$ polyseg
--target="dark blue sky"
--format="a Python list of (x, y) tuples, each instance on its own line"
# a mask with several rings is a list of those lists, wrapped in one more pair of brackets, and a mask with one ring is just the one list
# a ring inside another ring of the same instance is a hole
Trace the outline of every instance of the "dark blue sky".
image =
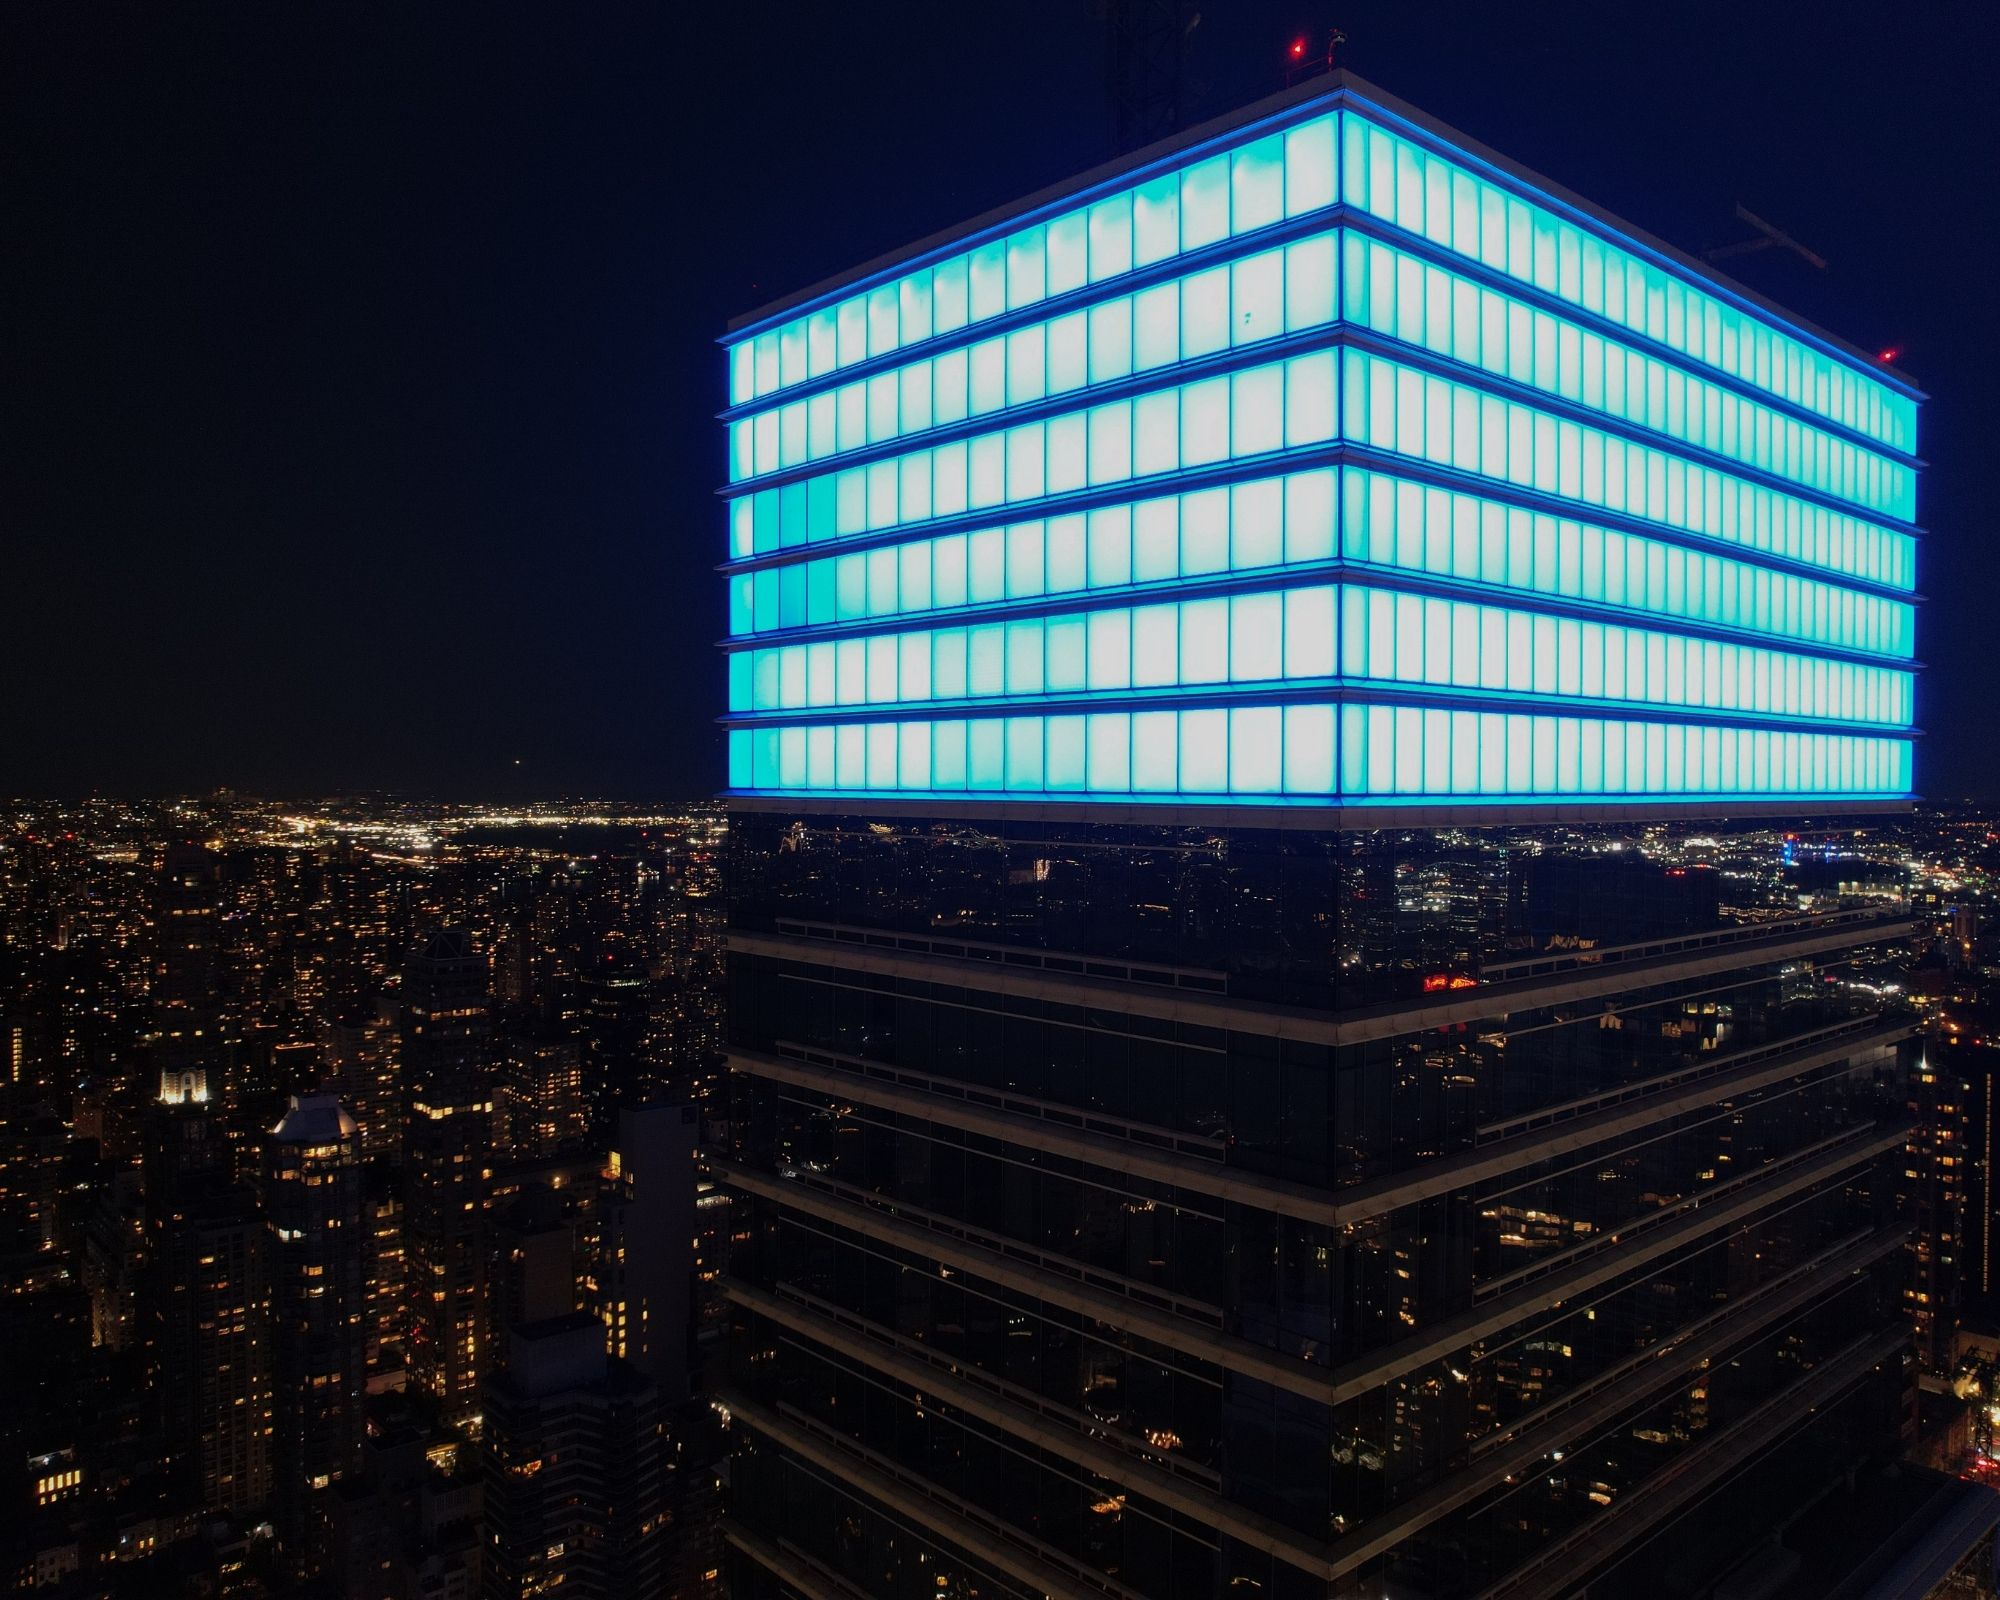
[[(730, 315), (1104, 158), (1110, 129), (1096, 0), (622, 6), (76, 6), (52, 0), (11, 7), (0, 21), (0, 134), (11, 157), (9, 234), (26, 278), (9, 296), (7, 559), (0, 603), (0, 793), (236, 788), (282, 795), (385, 787), (457, 797), (698, 794), (720, 784), (718, 667), (722, 363), (713, 341)], [(1926, 447), (1921, 786), (1928, 794), (2000, 796), (2000, 725), (1988, 708), (1996, 672), (2000, 322), (1991, 285), (2000, 250), (2000, 176), (1989, 85), (2000, 34), (1991, 6), (1758, 3), (1224, 3), (1208, 7), (1192, 53), (1210, 115), (1271, 89), (1288, 40), (1337, 19), (1355, 71), (1687, 249), (1740, 238), (1739, 200), (1828, 259), (1825, 274), (1770, 251), (1736, 262), (1743, 280), (1867, 348), (1893, 347), (1929, 393)]]

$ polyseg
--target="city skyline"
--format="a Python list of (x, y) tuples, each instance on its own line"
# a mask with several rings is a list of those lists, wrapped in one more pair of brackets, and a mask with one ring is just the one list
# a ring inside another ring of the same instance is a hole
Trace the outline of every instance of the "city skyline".
[[(25, 1353), (6, 1377), (0, 1554), (13, 1582), (76, 1596), (208, 1584), (227, 1594), (375, 1596), (531, 1594), (545, 1580), (577, 1592), (713, 1599), (700, 1404), (688, 1398), (715, 1239), (696, 1237), (695, 1112), (716, 1070), (720, 812), (712, 805), (454, 814), (396, 804), (285, 805), (209, 797), (193, 803), (0, 806), (0, 1307)], [(590, 1519), (614, 1460), (576, 1454), (595, 1416), (632, 1472), (609, 1492), (622, 1522), (607, 1539)]]
[[(1109, 149), (1100, 35), (1088, 17), (1043, 14), (1025, 31), (1002, 8), (945, 24), (905, 7), (820, 38), (783, 6), (664, 20), (607, 14), (563, 37), (507, 23), (481, 32), (447, 93), (422, 75), (447, 44), (423, 21), (361, 22), (305, 41), (251, 25), (212, 35), (158, 23), (146, 50), (104, 56), (104, 32), (83, 17), (34, 23), (17, 107), (38, 165), (31, 440), (41, 461), (25, 520), (12, 676), (43, 685), (0, 711), (13, 788), (29, 793), (397, 791), (478, 798), (711, 793), (725, 782), (711, 641), (725, 629), (700, 528), (717, 471), (708, 405), (723, 358), (713, 334), (729, 314), (1089, 165)], [(1285, 42), (1340, 22), (1354, 67), (1695, 253), (1756, 238), (1734, 206), (1766, 215), (1831, 263), (1823, 273), (1782, 249), (1731, 254), (1722, 270), (1869, 348), (1893, 348), (1929, 394), (1920, 586), (1931, 602), (1918, 700), (1917, 792), (1941, 798), (2000, 790), (2000, 757), (1979, 737), (1978, 597), (1993, 586), (1977, 443), (1994, 420), (1983, 376), (1994, 332), (1956, 270), (1995, 228), (1973, 161), (1940, 158), (1973, 137), (1962, 81), (1983, 19), (1924, 18), (1867, 65), (1871, 106), (1902, 97), (1903, 116), (1851, 115), (1850, 50), (1836, 11), (1810, 29), (1716, 5), (1648, 21), (1559, 6), (1532, 25), (1476, 11), (1416, 18), (1366, 7), (1248, 6), (1205, 20), (1192, 45), (1208, 115), (1274, 86)], [(1847, 200), (1854, 190), (1897, 194), (1938, 245), (1905, 251)], [(806, 134), (834, 118), (840, 162), (867, 171), (901, 215), (837, 203), (830, 144)], [(1692, 56), (1708, 88), (1695, 118), (1641, 64)], [(731, 211), (738, 222), (690, 259), (685, 208)], [(1032, 114), (1004, 88), (1032, 64), (1054, 110)], [(911, 140), (950, 105), (976, 140)], [(726, 92), (690, 78), (702, 58), (743, 61)], [(87, 395), (116, 392), (132, 404), (85, 426)], [(163, 120), (161, 98), (182, 82), (202, 89)], [(80, 560), (94, 573), (87, 602), (64, 582)]]
[(23, 482), (0, 664), (0, 1450), (0, 1582), (58, 1600), (2000, 1600), (2000, 741), (1986, 735), (2000, 332), (1978, 269), (2000, 242), (1984, 78), (2000, 19), (1929, 12), (1892, 33), (1853, 0), (1801, 13), (1699, 0), (1653, 12), (1318, 0), (877, 0), (836, 17), (792, 0), (698, 9), (619, 4), (582, 11), (24, 12), (0, 25), (0, 126), (24, 152)]

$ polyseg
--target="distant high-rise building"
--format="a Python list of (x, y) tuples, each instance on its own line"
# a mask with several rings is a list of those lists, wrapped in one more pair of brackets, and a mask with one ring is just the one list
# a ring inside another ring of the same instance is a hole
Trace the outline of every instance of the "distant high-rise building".
[(654, 1381), (670, 1405), (686, 1395), (694, 1253), (697, 1120), (692, 1106), (658, 1103), (620, 1110), (600, 1210), (601, 1244), (598, 1274), (612, 1350)]
[(282, 1555), (292, 1571), (314, 1573), (325, 1568), (329, 1489), (359, 1467), (366, 1377), (368, 1232), (359, 1125), (334, 1095), (298, 1095), (266, 1140), (263, 1206), (269, 1232), (274, 1387), (274, 1517)]
[(1968, 967), (1973, 963), (1978, 931), (1978, 917), (1976, 909), (1968, 905), (1956, 905), (1950, 908), (1950, 929), (1949, 942), (1951, 962), (1960, 967)]
[(585, 1136), (589, 1117), (579, 1042), (563, 1030), (526, 1025), (509, 1031), (503, 1040), (494, 1103), (495, 1146), (517, 1161), (542, 1160), (579, 1145)]
[(371, 1161), (366, 1168), (365, 1222), (368, 1238), (366, 1298), (366, 1363), (371, 1385), (389, 1385), (404, 1371), (408, 1326), (406, 1245), (404, 1239), (404, 1175), (398, 1165)]
[(491, 1157), (492, 1044), (487, 965), (462, 931), (434, 935), (404, 970), (400, 1047), (407, 1098), (403, 1159), (406, 1297), (409, 1309), (406, 1354), (411, 1379), (453, 1424), (468, 1421), (477, 1413), (485, 1315), (484, 1227), (487, 1179)]
[(122, 1352), (138, 1348), (145, 1338), (139, 1322), (145, 1235), (143, 1195), (138, 1172), (99, 1161), (77, 1221), (82, 1256), (80, 1279), (91, 1300), (92, 1344), (101, 1349)]
[(1907, 809), (1912, 786), (1918, 393), (1894, 372), (1357, 79), (1335, 72), (779, 302), (732, 325), (728, 344), (729, 1158), (735, 1335), (717, 1387), (740, 1443), (729, 1470), (733, 1594), (1379, 1597), (1413, 1600), (1776, 1592), (1730, 1570), (1898, 1442), (1908, 1376), (1902, 1183), (1909, 1011), (1871, 972), (1917, 929), (1891, 868), (1836, 867), (1802, 899), (1777, 870), (1722, 897), (1687, 828)]
[(343, 1600), (475, 1600), (478, 1593), (480, 1479), (471, 1461), (443, 1467), (435, 1460), (431, 1432), (409, 1413), (389, 1410), (377, 1420), (363, 1446), (361, 1471), (333, 1487), (326, 1586)]
[(160, 1097), (173, 1101), (202, 1099), (221, 1094), (226, 1049), (221, 1031), (218, 961), (219, 872), (216, 854), (201, 843), (186, 841), (166, 847), (154, 881), (151, 908), (152, 953), (150, 987), (153, 1012), (153, 1058)]
[[(2000, 1044), (1978, 1031), (1939, 1029), (1926, 1038), (1925, 1057), (1917, 1075), (1917, 1123), (1912, 1132), (1912, 1199), (1919, 1211), (1929, 1208), (1934, 1216), (1919, 1216), (1912, 1294), (1931, 1293), (1937, 1309), (1918, 1322), (1920, 1337), (1930, 1319), (1951, 1327), (1949, 1312), (1956, 1311), (1988, 1337), (2000, 1332)], [(1936, 1236), (1951, 1226), (1957, 1243), (1948, 1265)]]
[(359, 1127), (363, 1157), (394, 1157), (400, 1152), (403, 1132), (403, 1100), (400, 1077), (398, 1024), (392, 1008), (384, 1004), (376, 1012), (322, 1024), (318, 1033), (319, 1066), (323, 1084), (347, 1106)]
[(215, 1125), (215, 1107), (199, 1102), (154, 1105), (143, 1119), (144, 1262), (139, 1311), (170, 1468), (206, 1515), (240, 1515), (262, 1510), (271, 1495), (273, 1405), (268, 1242), (255, 1191), (233, 1181), (230, 1149)]
[(48, 1254), (55, 1247), (67, 1129), (51, 1105), (26, 1100), (17, 1102), (0, 1115), (0, 1258)]
[[(1955, 1364), (1959, 1312), (1967, 1289), (1966, 1270), (1970, 1265), (1975, 1285), (1989, 1277), (1982, 1246), (1991, 1227), (1974, 1213), (1985, 1188), (1974, 1165), (1973, 1122), (1983, 1123), (1985, 1086), (1972, 1081), (1963, 1056), (1947, 1062), (1942, 1051), (1927, 1050), (1911, 1072), (1911, 1124), (1908, 1141), (1905, 1198), (1910, 1210), (1912, 1271), (1905, 1291), (1919, 1360), (1934, 1373), (1949, 1373)], [(1968, 1229), (1974, 1231), (1975, 1249), (1967, 1252)]]
[(515, 1327), (566, 1315), (578, 1308), (578, 1266), (575, 1228), (555, 1192), (543, 1184), (532, 1184), (496, 1205), (487, 1230), (489, 1331), (486, 1346), (496, 1354), (505, 1349), (508, 1333)]
[(681, 857), (676, 878), (678, 892), (661, 911), (659, 970), (655, 986), (655, 1035), (664, 1045), (664, 1098), (705, 1102), (721, 1076), (723, 1057), (723, 962), (726, 931), (716, 852), (710, 839), (692, 841)]
[(645, 1101), (658, 1085), (660, 1062), (653, 1047), (653, 983), (643, 962), (620, 935), (607, 938), (601, 955), (580, 974), (583, 1083), (595, 1125), (608, 1131), (620, 1108)]
[(664, 1412), (657, 1387), (628, 1362), (607, 1353), (605, 1327), (587, 1311), (513, 1329), (504, 1368), (489, 1377), (484, 1405), (483, 1594), (490, 1600), (520, 1600), (556, 1593), (579, 1600), (619, 1600), (660, 1592), (665, 1564), (664, 1480), (666, 1449)]

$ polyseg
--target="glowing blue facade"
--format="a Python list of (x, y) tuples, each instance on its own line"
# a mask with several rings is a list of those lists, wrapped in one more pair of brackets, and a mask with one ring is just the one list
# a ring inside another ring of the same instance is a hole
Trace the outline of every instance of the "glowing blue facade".
[(1347, 79), (1321, 95), (1125, 171), (1104, 173), (741, 325), (728, 343), (729, 782), (732, 793), (994, 803), (1161, 802), (1337, 808), (1894, 804), (1912, 792), (1917, 393), (1893, 375)]

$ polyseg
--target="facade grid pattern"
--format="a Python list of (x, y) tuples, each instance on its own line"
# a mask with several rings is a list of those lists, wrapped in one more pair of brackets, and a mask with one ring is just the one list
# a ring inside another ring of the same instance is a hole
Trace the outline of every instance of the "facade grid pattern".
[(1914, 787), (1915, 396), (1888, 377), (1681, 271), (1467, 154), (1426, 147), (1365, 98), (1336, 94), (1334, 107), (1241, 134), (933, 256), (925, 265), (750, 329), (730, 341), (728, 608), (730, 788), (736, 792), (1266, 801), (1684, 800), (1754, 795), (1895, 802)]

